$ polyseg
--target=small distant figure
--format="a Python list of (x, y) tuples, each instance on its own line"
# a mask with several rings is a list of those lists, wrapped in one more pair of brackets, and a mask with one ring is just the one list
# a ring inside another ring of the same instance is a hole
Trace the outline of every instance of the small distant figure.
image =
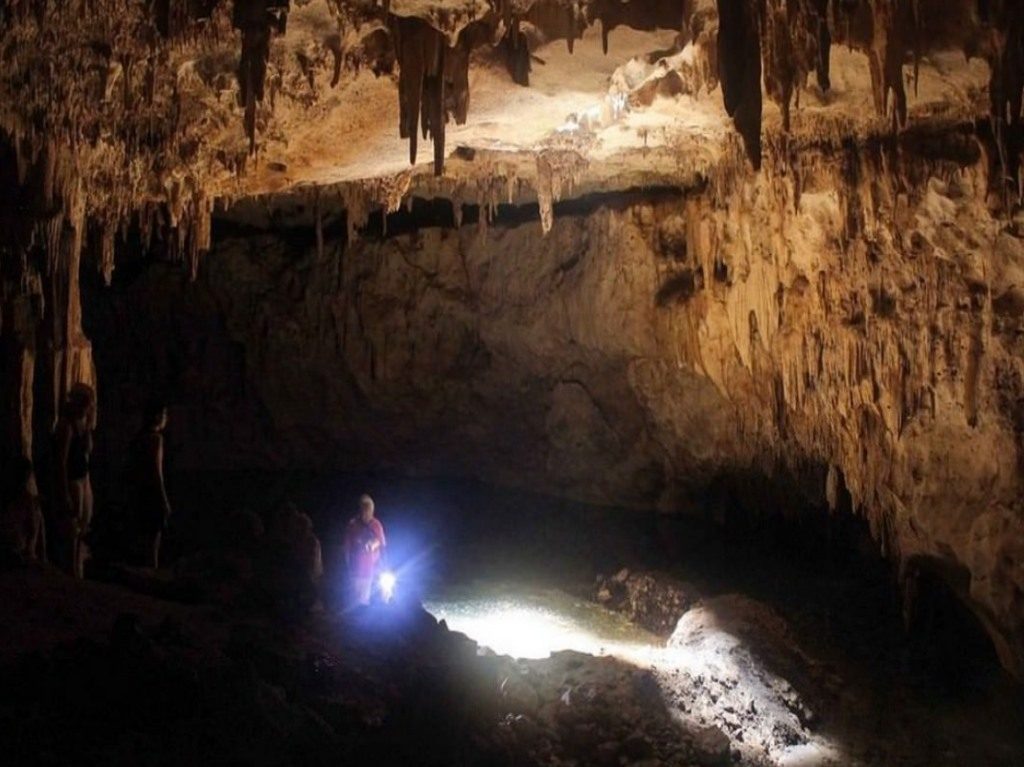
[(66, 565), (74, 577), (83, 579), (85, 562), (88, 558), (87, 536), (90, 530), (93, 514), (93, 496), (90, 475), (90, 465), (96, 414), (96, 401), (94, 389), (83, 383), (76, 383), (70, 390), (59, 418), (56, 431), (57, 449), (57, 489), (56, 504), (61, 511), (58, 516), (62, 546), (62, 557), (67, 559)]
[(267, 520), (261, 571), (264, 583), (279, 605), (293, 609), (298, 614), (304, 613), (315, 605), (319, 597), (319, 587), (323, 572), (321, 544), (315, 533), (312, 519), (289, 501), (285, 501)]
[(4, 495), (5, 505), (0, 523), (0, 534), (4, 548), (23, 561), (45, 563), (47, 559), (45, 524), (39, 499), (38, 488), (32, 462), (24, 457), (18, 457), (13, 463)]
[(150, 403), (145, 410), (142, 428), (132, 442), (130, 459), (131, 513), (130, 528), (135, 531), (135, 538), (147, 565), (155, 569), (159, 568), (159, 557), (162, 538), (171, 514), (171, 509), (164, 482), (164, 432), (168, 419), (167, 407), (163, 401), (157, 400)]
[(291, 563), (314, 585), (318, 583), (323, 573), (321, 544), (314, 531), (314, 526), (310, 517), (297, 509), (293, 502), (286, 501), (271, 520), (266, 532), (269, 537), (279, 542)]
[(344, 546), (345, 560), (348, 572), (352, 605), (366, 605), (370, 603), (374, 578), (386, 541), (383, 525), (375, 516), (375, 504), (370, 496), (364, 494), (360, 499), (360, 513), (349, 521), (346, 528)]

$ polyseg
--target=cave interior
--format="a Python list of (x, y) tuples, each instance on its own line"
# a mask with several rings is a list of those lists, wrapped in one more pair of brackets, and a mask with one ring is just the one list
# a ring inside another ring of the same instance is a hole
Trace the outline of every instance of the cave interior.
[[(0, 654), (0, 747), (13, 764), (322, 764), (361, 760), (408, 765), (993, 765), (1024, 763), (1024, 4), (1016, 0), (0, 0)], [(369, 493), (388, 540), (374, 555), (370, 604), (354, 605), (353, 533)]]

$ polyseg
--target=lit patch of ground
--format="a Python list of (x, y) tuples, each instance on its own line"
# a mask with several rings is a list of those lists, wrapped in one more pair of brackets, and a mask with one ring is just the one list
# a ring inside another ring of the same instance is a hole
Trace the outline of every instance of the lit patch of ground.
[[(789, 638), (783, 621), (753, 601), (738, 597), (721, 597), (688, 611), (667, 643), (629, 624), (620, 616), (556, 590), (537, 590), (507, 585), (477, 585), (425, 603), (426, 608), (440, 620), (496, 652), (522, 659), (543, 659), (566, 650), (599, 657), (612, 657), (650, 671), (674, 717), (689, 732), (721, 731), (728, 738), (730, 751), (745, 764), (820, 765), (841, 763), (839, 747), (814, 729), (815, 712), (794, 686), (773, 669), (793, 665), (796, 650), (782, 645)], [(753, 649), (743, 635), (754, 629), (764, 635), (761, 648)]]

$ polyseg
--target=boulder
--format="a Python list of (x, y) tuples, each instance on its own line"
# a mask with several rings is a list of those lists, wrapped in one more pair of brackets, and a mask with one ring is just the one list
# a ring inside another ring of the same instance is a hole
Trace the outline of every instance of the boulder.
[(624, 568), (608, 579), (599, 577), (595, 585), (594, 598), (605, 607), (625, 614), (631, 621), (656, 634), (667, 637), (674, 631), (679, 619), (699, 598), (693, 587), (667, 575), (650, 571), (631, 571)]

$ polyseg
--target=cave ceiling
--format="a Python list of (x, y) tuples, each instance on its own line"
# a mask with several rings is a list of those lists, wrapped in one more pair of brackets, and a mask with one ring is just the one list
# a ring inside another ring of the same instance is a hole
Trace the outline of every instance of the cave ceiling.
[[(393, 210), (411, 193), (476, 203), (538, 199), (550, 225), (550, 200), (588, 191), (700, 183), (722, 162), (758, 167), (766, 153), (790, 165), (803, 145), (859, 136), (885, 136), (919, 126), (992, 120), (995, 150), (1008, 179), (1015, 178), (1021, 108), (1022, 14), (1017, 3), (994, 0), (582, 0), (395, 0), (386, 4), (340, 0), (149, 0), (9, 0), (0, 5), (0, 122), (22, 179), (35, 174), (44, 203), (99, 229), (101, 269), (111, 271), (114, 233), (129, 221), (177, 230), (182, 252), (194, 262), (209, 245), (209, 217), (214, 205), (262, 195), (299, 193), (319, 199), (325, 188), (356, 216), (377, 205)], [(20, 239), (32, 238), (27, 221)]]

